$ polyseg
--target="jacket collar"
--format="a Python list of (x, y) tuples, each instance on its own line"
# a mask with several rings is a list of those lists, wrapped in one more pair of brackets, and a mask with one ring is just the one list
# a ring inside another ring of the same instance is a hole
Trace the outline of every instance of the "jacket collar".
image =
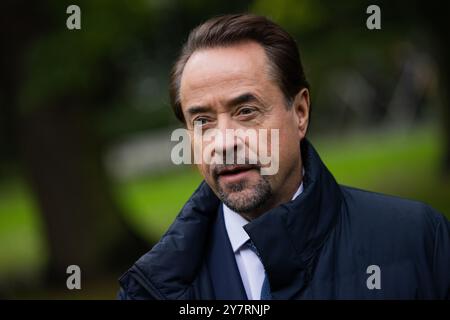
[[(272, 209), (246, 225), (245, 229), (259, 251), (271, 285), (272, 295), (275, 299), (290, 299), (306, 285), (311, 274), (315, 257), (334, 225), (342, 202), (339, 187), (308, 140), (303, 140), (301, 144), (303, 164), (305, 169), (303, 184), (304, 190), (296, 199)], [(161, 298), (171, 299), (190, 298), (187, 292), (203, 263), (212, 224), (215, 220), (220, 202), (208, 185), (203, 181), (178, 215), (174, 222), (158, 243), (146, 254), (138, 260), (128, 273), (139, 274), (140, 279), (146, 282), (146, 287), (150, 287)], [(126, 275), (121, 280), (122, 285), (126, 285)]]
[(220, 201), (207, 184), (203, 181), (182, 209), (172, 224), (156, 245), (147, 253), (140, 258), (119, 280), (121, 284), (125, 289), (130, 281), (130, 276), (137, 280), (141, 286), (156, 298), (173, 300), (180, 299), (192, 299), (188, 290), (191, 286), (203, 261), (209, 239), (209, 234), (216, 216)]
[(288, 299), (296, 295), (307, 283), (311, 277), (316, 255), (334, 226), (341, 208), (342, 198), (340, 188), (310, 143), (305, 139), (301, 144), (303, 165), (305, 169), (303, 181), (304, 190), (296, 199), (281, 205), (267, 212), (244, 227), (260, 253), (261, 259), (269, 278), (273, 298)]

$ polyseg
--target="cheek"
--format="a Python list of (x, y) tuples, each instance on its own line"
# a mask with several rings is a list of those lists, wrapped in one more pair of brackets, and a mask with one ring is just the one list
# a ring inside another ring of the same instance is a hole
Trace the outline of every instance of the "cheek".
[(300, 139), (298, 135), (298, 132), (291, 127), (287, 127), (280, 130), (279, 144), (280, 160), (280, 167), (288, 165), (299, 156), (300, 152)]
[(203, 164), (197, 164), (197, 167), (201, 174), (205, 177), (209, 175), (209, 170), (207, 169), (209, 169), (206, 165), (202, 163)]
[(210, 166), (205, 164), (198, 164), (197, 167), (203, 177), (208, 184), (214, 189), (215, 183), (215, 182), (212, 175), (210, 171)]

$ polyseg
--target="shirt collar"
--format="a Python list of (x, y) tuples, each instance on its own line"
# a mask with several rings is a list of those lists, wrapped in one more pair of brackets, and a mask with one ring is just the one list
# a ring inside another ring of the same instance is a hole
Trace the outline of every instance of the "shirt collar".
[[(225, 226), (228, 234), (233, 251), (235, 253), (240, 250), (240, 249), (250, 238), (246, 231), (245, 231), (243, 227), (250, 222), (224, 204), (223, 204), (223, 210)], [(303, 191), (303, 181), (291, 199), (293, 200), (299, 196)]]
[(291, 200), (295, 200), (303, 191), (303, 183), (301, 183), (300, 186), (295, 193)]

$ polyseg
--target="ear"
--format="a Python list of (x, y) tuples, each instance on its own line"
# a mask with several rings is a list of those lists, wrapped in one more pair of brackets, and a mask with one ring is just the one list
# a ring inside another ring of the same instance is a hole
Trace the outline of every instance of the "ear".
[(306, 134), (309, 122), (310, 100), (309, 90), (307, 88), (303, 88), (295, 97), (292, 107), (295, 115), (298, 126), (300, 140), (304, 138)]

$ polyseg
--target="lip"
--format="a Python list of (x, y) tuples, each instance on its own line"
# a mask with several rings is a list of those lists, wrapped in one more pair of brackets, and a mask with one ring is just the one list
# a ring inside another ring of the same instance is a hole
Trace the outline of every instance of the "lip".
[(219, 179), (227, 183), (235, 183), (239, 182), (239, 181), (249, 177), (252, 173), (256, 171), (256, 170), (255, 166), (243, 165), (237, 165), (235, 166), (229, 166), (219, 170), (218, 175)]

